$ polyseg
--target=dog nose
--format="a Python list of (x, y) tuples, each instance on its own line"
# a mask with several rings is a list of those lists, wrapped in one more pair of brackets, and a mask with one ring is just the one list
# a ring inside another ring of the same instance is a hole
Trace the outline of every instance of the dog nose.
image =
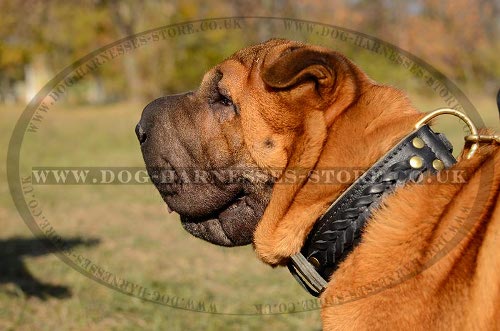
[(146, 141), (147, 137), (146, 133), (140, 124), (141, 123), (138, 123), (135, 128), (135, 132), (138, 139), (140, 143), (141, 144), (142, 144)]

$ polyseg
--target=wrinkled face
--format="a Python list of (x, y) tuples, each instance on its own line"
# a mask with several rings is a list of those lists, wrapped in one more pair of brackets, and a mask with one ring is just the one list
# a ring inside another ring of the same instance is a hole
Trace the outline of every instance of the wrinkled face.
[(251, 243), (254, 230), (269, 201), (274, 180), (269, 169), (282, 166), (286, 159), (279, 140), (261, 113), (261, 109), (266, 102), (266, 88), (259, 75), (260, 62), (270, 46), (260, 45), (240, 52), (206, 73), (198, 90), (187, 93), (162, 97), (151, 102), (144, 110), (136, 131), (149, 175), (169, 208), (180, 214), (183, 227), (195, 236), (216, 244), (226, 246), (245, 245)]
[[(338, 112), (352, 102), (352, 98), (339, 93), (346, 91), (353, 97), (353, 68), (343, 56), (328, 49), (284, 40), (271, 40), (265, 43), (241, 50), (205, 74), (197, 91), (159, 98), (150, 103), (144, 110), (136, 131), (148, 172), (154, 184), (169, 207), (180, 214), (183, 227), (193, 235), (218, 245), (232, 246), (252, 243), (254, 231), (271, 199), (274, 183), (286, 167), (312, 167), (317, 159), (326, 130), (324, 124), (331, 121)], [(291, 190), (288, 197), (278, 196), (272, 200), (286, 209), (286, 199), (294, 197)]]

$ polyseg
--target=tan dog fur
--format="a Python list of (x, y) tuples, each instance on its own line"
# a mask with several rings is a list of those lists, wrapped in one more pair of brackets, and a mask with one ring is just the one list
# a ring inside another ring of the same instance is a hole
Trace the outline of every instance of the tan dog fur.
[[(462, 161), (456, 166), (468, 168), (468, 181), (464, 184), (408, 185), (386, 200), (383, 207), (369, 220), (361, 243), (334, 274), (321, 298), (324, 304), (322, 315), (325, 330), (399, 329), (403, 330), (432, 329), (492, 330), (500, 328), (500, 253), (500, 208), (497, 204), (500, 184), (500, 153), (498, 147), (489, 146), (480, 149), (472, 160)], [(253, 158), (261, 168), (299, 168), (305, 171), (315, 168), (368, 167), (412, 130), (414, 124), (421, 116), (399, 90), (374, 83), (350, 62), (337, 53), (332, 76), (321, 72), (325, 68), (315, 68), (321, 91), (310, 81), (288, 90), (269, 92), (261, 78), (263, 70), (279, 61), (284, 50), (296, 45), (285, 42), (269, 42), (264, 61), (251, 51), (242, 51), (222, 64), (224, 72), (230, 71), (223, 80), (233, 99), (240, 104), (244, 137)], [(272, 265), (285, 264), (291, 255), (299, 252), (309, 231), (316, 220), (345, 187), (341, 186), (310, 184), (305, 180), (293, 185), (276, 183), (269, 204), (255, 232), (254, 243), (257, 254), (265, 262)], [(270, 135), (280, 144), (272, 151), (265, 150), (259, 142)], [(332, 52), (322, 48), (306, 46), (318, 52)], [(279, 131), (270, 127), (269, 122), (277, 124)], [(245, 91), (245, 95), (238, 95), (238, 91)]]
[[(339, 185), (311, 183), (306, 175), (311, 169), (368, 168), (412, 130), (415, 124), (422, 116), (399, 89), (374, 83), (357, 66), (340, 54), (328, 49), (284, 40), (272, 40), (263, 44), (241, 50), (207, 73), (198, 92), (181, 100), (202, 100), (217, 73), (222, 75), (216, 86), (237, 104), (238, 114), (223, 112), (220, 122), (206, 115), (200, 130), (210, 144), (211, 163), (237, 157), (238, 164), (255, 165), (279, 178), (283, 171), (291, 169), (296, 177), (293, 184), (278, 181), (273, 187), (269, 202), (255, 230), (253, 242), (258, 257), (271, 266), (286, 265), (291, 255), (299, 252), (314, 223), (350, 183)], [(472, 160), (462, 160), (454, 167), (467, 169), (466, 182), (461, 184), (451, 183), (426, 185), (410, 184), (397, 190), (368, 221), (360, 243), (335, 272), (321, 298), (324, 330), (494, 330), (500, 328), (500, 209), (498, 202), (500, 183), (500, 148), (492, 146), (481, 147)], [(232, 147), (231, 141), (238, 141), (238, 147)], [(212, 114), (200, 107), (204, 114)]]

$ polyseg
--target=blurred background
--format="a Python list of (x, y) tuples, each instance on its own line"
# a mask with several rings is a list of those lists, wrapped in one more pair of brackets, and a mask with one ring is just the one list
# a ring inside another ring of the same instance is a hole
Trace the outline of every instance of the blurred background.
[[(53, 254), (59, 250), (35, 238), (17, 212), (9, 193), (6, 170), (2, 165), (0, 174), (0, 330), (289, 330), (321, 330), (319, 311), (268, 315), (261, 312), (289, 312), (294, 305), (299, 310), (314, 308), (314, 303), (283, 268), (272, 269), (258, 261), (250, 247), (224, 248), (213, 246), (190, 236), (182, 229), (177, 214), (169, 214), (153, 185), (56, 185), (34, 186), (34, 192), (54, 230), (76, 254), (114, 275), (109, 281), (119, 285), (125, 280), (165, 295), (164, 302), (187, 310), (149, 303), (103, 286), (72, 269)], [(207, 18), (238, 16), (294, 18), (338, 26), (379, 38), (409, 52), (433, 66), (459, 87), (476, 108), (483, 123), (498, 130), (500, 126), (495, 99), (500, 83), (500, 2), (493, 0), (417, 1), (360, 0), (314, 1), (220, 0), (210, 4), (205, 1), (66, 1), (0, 0), (0, 163), (5, 166), (7, 147), (17, 121), (29, 102), (45, 84), (67, 67), (77, 68), (76, 61), (86, 55), (127, 36), (171, 24)], [(428, 111), (445, 105), (444, 98), (419, 77), (384, 57), (358, 46), (329, 37), (318, 24), (312, 33), (304, 22), (256, 18), (215, 22), (217, 28), (197, 33), (174, 32), (172, 36), (136, 49), (98, 66), (60, 96), (40, 123), (38, 133), (25, 135), (21, 149), (21, 170), (29, 175), (33, 167), (59, 167), (105, 166), (144, 167), (133, 129), (145, 105), (154, 98), (196, 88), (205, 71), (240, 48), (275, 37), (283, 37), (324, 45), (343, 52), (375, 80), (404, 90), (418, 109)], [(454, 120), (442, 127), (461, 150), (462, 125)]]
[[(295, 3), (287, 1), (219, 1), (215, 4), (199, 1), (151, 1), (146, 4), (134, 1), (32, 1), (1, 0), (0, 6), (1, 17), (0, 32), (0, 103), (26, 103), (55, 74), (84, 55), (118, 39), (156, 27), (192, 19), (225, 16), (276, 16), (296, 18), (331, 24), (370, 34), (392, 43), (429, 62), (462, 87), (486, 94), (495, 92), (499, 85), (500, 67), (498, 56), (500, 49), (500, 2), (493, 0), (468, 0), (446, 1), (431, 0), (403, 1), (373, 0), (315, 1), (299, 1)], [(245, 43), (259, 41), (270, 33), (263, 28), (247, 34), (245, 39), (220, 40), (216, 48), (206, 50), (199, 36), (185, 47), (185, 53), (171, 61), (164, 59), (171, 56), (172, 40), (157, 46), (155, 62), (148, 53), (131, 54), (122, 61), (117, 61), (99, 69), (70, 101), (82, 103), (99, 103), (135, 99), (147, 100), (154, 96), (195, 86), (199, 80), (201, 66), (209, 67)], [(391, 76), (391, 64), (379, 70), (386, 73), (377, 79), (384, 79)], [(194, 55), (202, 63), (196, 66), (190, 65)], [(221, 39), (221, 35), (203, 37)]]

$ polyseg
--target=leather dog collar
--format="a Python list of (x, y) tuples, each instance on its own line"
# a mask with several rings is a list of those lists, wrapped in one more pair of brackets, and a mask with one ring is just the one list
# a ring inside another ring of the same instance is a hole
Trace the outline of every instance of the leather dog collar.
[(327, 281), (340, 264), (356, 246), (360, 242), (363, 228), (366, 221), (370, 218), (372, 211), (380, 205), (381, 201), (397, 187), (416, 180), (425, 173), (435, 173), (442, 169), (452, 166), (456, 161), (452, 154), (452, 146), (443, 135), (432, 131), (428, 125), (420, 125), (417, 129), (407, 136), (378, 161), (360, 177), (339, 197), (332, 204), (324, 214), (316, 222), (308, 236), (301, 252), (291, 257), (288, 267), (291, 273), (302, 286), (314, 296), (319, 296), (326, 286)]

